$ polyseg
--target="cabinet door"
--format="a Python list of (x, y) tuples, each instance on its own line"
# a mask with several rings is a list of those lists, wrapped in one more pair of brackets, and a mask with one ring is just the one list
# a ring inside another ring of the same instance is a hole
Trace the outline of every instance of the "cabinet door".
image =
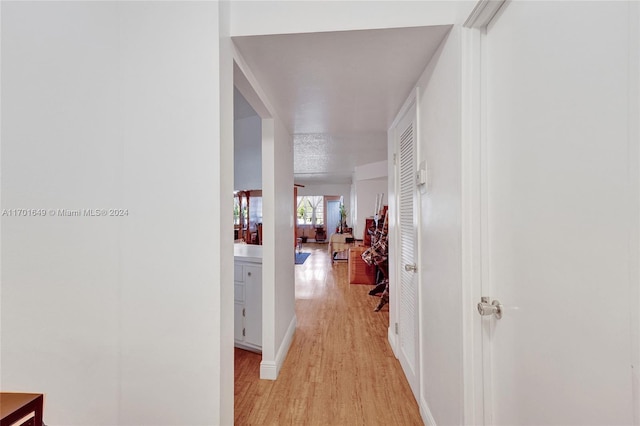
[(234, 306), (234, 337), (236, 341), (243, 341), (244, 337), (243, 335), (244, 321), (243, 313), (244, 305), (243, 303), (238, 303), (236, 302)]
[(245, 296), (245, 342), (261, 347), (262, 343), (262, 270), (261, 266), (248, 266), (244, 266)]

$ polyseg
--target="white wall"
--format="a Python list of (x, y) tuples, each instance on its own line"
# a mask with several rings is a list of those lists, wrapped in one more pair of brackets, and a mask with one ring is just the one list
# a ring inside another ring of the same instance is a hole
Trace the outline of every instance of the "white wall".
[[(242, 78), (243, 89), (247, 94), (243, 95), (251, 104), (252, 108), (262, 114), (262, 169), (264, 254), (263, 259), (263, 342), (260, 375), (262, 379), (276, 379), (282, 366), (295, 331), (296, 319), (295, 313), (294, 248), (294, 221), (293, 142), (259, 83), (239, 52), (234, 49), (233, 55)], [(223, 173), (227, 172), (223, 164)]]
[(262, 119), (257, 115), (253, 116), (234, 120), (234, 190), (243, 190), (262, 189)]
[[(424, 418), (437, 424), (461, 424), (464, 405), (462, 375), (462, 316), (461, 245), (460, 116), (460, 27), (454, 27), (440, 47), (417, 82), (418, 92), (417, 110), (418, 118), (417, 163), (427, 160), (429, 172), (428, 190), (419, 189), (419, 211), (421, 224), (418, 237), (420, 256), (418, 267), (420, 284), (419, 301), (421, 313), (429, 313), (420, 316), (420, 342), (421, 360), (420, 397), (419, 404)], [(399, 306), (390, 306), (390, 323), (396, 322)], [(389, 193), (393, 192), (396, 180), (391, 172), (389, 178)], [(396, 207), (393, 200), (390, 204), (391, 218), (396, 213)], [(397, 302), (394, 286), (391, 286), (392, 296)], [(395, 227), (391, 224), (392, 244)], [(395, 276), (395, 268), (390, 268), (391, 277)]]
[[(275, 292), (275, 330), (276, 354), (276, 365), (280, 368), (286, 355), (295, 326), (295, 286), (294, 269), (293, 240), (295, 221), (293, 197), (294, 193), (293, 176), (293, 138), (289, 134), (280, 120), (275, 121), (275, 144), (273, 157), (273, 172), (275, 187), (275, 222), (273, 251), (275, 252), (274, 272)], [(288, 246), (292, 250), (287, 250)]]
[(354, 180), (374, 179), (388, 176), (388, 160), (378, 162), (366, 164), (360, 166), (356, 166), (354, 172)]
[[(356, 209), (354, 209), (355, 219), (353, 223), (354, 235), (357, 239), (363, 239), (366, 222), (365, 218), (373, 217), (376, 203), (376, 196), (381, 193), (384, 194), (383, 205), (387, 204), (388, 188), (388, 181), (387, 177), (373, 179), (357, 180), (355, 182)], [(384, 162), (385, 166), (384, 170), (386, 174), (386, 162)]]
[[(233, 139), (234, 97), (233, 89), (234, 75), (233, 45), (230, 34), (230, 2), (219, 2), (219, 29), (218, 80), (220, 95), (219, 108), (220, 124), (218, 128), (219, 142), (216, 146), (216, 154), (219, 161), (214, 162), (214, 189), (213, 194), (215, 206), (212, 217), (213, 218), (214, 234), (209, 236), (215, 243), (214, 271), (218, 274), (215, 278), (219, 280), (219, 304), (216, 304), (216, 316), (212, 326), (221, 330), (218, 340), (220, 353), (219, 360), (214, 360), (219, 376), (220, 388), (215, 405), (219, 405), (219, 413), (214, 422), (221, 425), (233, 424), (234, 418), (234, 396), (231, 391), (234, 387), (234, 361), (235, 357), (234, 344), (234, 325), (228, 319), (233, 317), (234, 282), (234, 271), (223, 266), (231, 264), (234, 258), (233, 235), (228, 231), (233, 209), (233, 199), (231, 193), (233, 186), (233, 172), (228, 169), (233, 163), (233, 147), (231, 143)], [(211, 66), (216, 67), (215, 57)]]
[(353, 175), (355, 206), (353, 210), (353, 217), (352, 222), (356, 238), (361, 239), (364, 237), (366, 218), (371, 217), (375, 214), (375, 207), (378, 194), (383, 194), (382, 205), (388, 205), (388, 161), (387, 160), (355, 167)]
[(293, 175), (293, 140), (278, 118), (264, 120), (263, 131), (263, 194), (264, 240), (263, 275), (263, 348), (260, 377), (264, 379), (276, 379), (283, 363), (295, 331), (296, 320), (295, 311), (294, 244)]
[(218, 232), (231, 216), (221, 219), (220, 211), (231, 210), (231, 196), (221, 199), (220, 194), (232, 191), (232, 178), (221, 178), (220, 163), (231, 163), (232, 151), (220, 147), (221, 116), (233, 119), (221, 110), (220, 78), (228, 71), (219, 69), (219, 11), (216, 3), (127, 3), (99, 2), (39, 3), (2, 3), (2, 208), (80, 209), (85, 208), (128, 208), (127, 217), (2, 217), (2, 374), (0, 387), (4, 390), (42, 392), (46, 394), (45, 422), (50, 425), (106, 425), (221, 424), (232, 419), (233, 406), (221, 391), (233, 389), (232, 334), (221, 329), (221, 316), (231, 316), (231, 296), (222, 291), (220, 281), (233, 279), (219, 265), (232, 263), (232, 254), (219, 251), (225, 240)]
[[(428, 167), (428, 188), (418, 188), (418, 206), (419, 222), (417, 243), (420, 255), (418, 260), (419, 286), (420, 375), (418, 401), (423, 419), (428, 424), (463, 424), (465, 408), (463, 374), (462, 281), (461, 206), (461, 28), (456, 24), (446, 37), (417, 82), (417, 165), (426, 160)], [(398, 216), (395, 198), (396, 176), (395, 166), (390, 161), (388, 193), (390, 219)], [(395, 284), (391, 282), (390, 325), (398, 321), (400, 307)], [(392, 257), (398, 242), (395, 222), (390, 220), (390, 253)], [(389, 131), (389, 158), (393, 158), (395, 142), (393, 131)], [(396, 262), (391, 261), (389, 274), (393, 281), (398, 274)], [(390, 327), (388, 340), (398, 349), (396, 336)]]
[[(640, 53), (640, 7), (640, 3), (631, 3), (629, 14), (629, 85), (629, 132), (628, 136), (630, 141), (640, 141)], [(632, 362), (634, 366), (632, 379), (634, 407), (634, 422), (640, 425), (640, 278), (637, 286), (632, 286), (631, 316), (632, 322), (631, 327), (632, 337)], [(630, 238), (631, 246), (630, 271), (637, 276), (640, 272), (640, 183), (635, 195), (631, 197), (632, 201), (631, 217), (636, 219), (630, 222), (635, 225), (637, 232)], [(635, 143), (635, 152), (630, 149), (630, 161), (636, 174), (631, 174), (632, 181), (640, 182), (640, 147)]]

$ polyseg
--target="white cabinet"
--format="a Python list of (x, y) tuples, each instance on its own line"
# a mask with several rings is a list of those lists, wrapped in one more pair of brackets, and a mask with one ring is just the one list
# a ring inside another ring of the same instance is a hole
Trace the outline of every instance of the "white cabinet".
[(234, 322), (235, 346), (245, 349), (256, 351), (261, 351), (262, 345), (262, 267), (261, 263), (252, 262), (236, 258), (234, 268)]

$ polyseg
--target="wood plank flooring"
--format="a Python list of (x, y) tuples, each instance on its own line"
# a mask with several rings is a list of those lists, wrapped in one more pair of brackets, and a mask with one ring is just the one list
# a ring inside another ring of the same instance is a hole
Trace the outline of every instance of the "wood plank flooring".
[(347, 262), (330, 263), (326, 244), (306, 244), (304, 250), (312, 253), (304, 264), (295, 266), (297, 329), (289, 352), (277, 381), (259, 380), (260, 355), (237, 349), (235, 356), (235, 425), (422, 425), (418, 407), (398, 361), (394, 356), (387, 340), (388, 304), (379, 313), (373, 311), (380, 298), (367, 295), (372, 286), (348, 284)]

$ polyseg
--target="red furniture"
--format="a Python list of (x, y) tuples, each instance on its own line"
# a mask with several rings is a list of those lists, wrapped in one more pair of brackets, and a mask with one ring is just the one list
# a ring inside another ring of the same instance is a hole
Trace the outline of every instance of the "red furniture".
[(26, 425), (31, 426), (42, 426), (43, 410), (43, 394), (21, 393), (8, 393), (2, 392), (0, 395), (0, 426), (10, 426), (29, 415), (33, 413), (33, 416), (20, 424), (20, 426)]

